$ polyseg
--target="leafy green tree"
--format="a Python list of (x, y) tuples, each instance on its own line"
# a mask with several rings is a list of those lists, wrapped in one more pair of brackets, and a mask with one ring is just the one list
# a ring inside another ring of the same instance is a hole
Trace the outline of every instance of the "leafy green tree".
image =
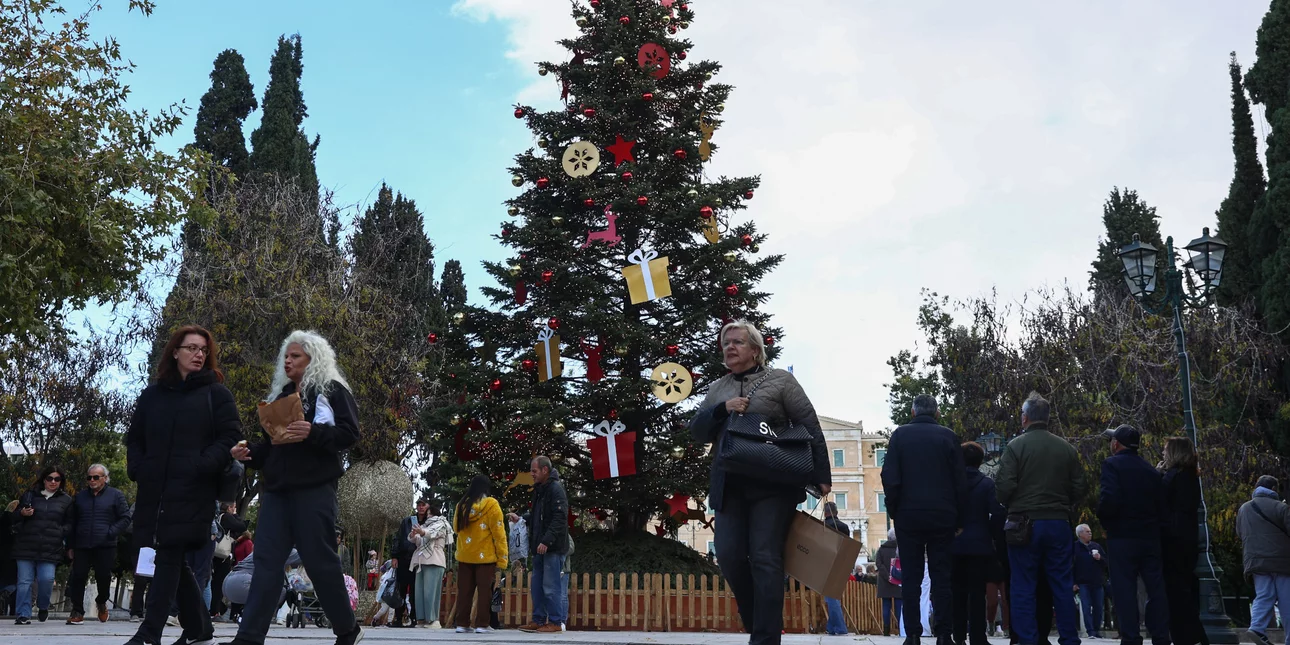
[(1251, 222), (1256, 206), (1266, 190), (1266, 182), (1257, 149), (1257, 142), (1250, 107), (1241, 82), (1241, 69), (1233, 52), (1229, 66), (1231, 85), (1233, 133), (1233, 149), (1235, 160), (1234, 175), (1229, 187), (1229, 192), (1217, 212), (1217, 235), (1228, 243), (1218, 295), (1220, 303), (1229, 306), (1238, 306), (1257, 296), (1258, 270), (1253, 240), (1264, 234), (1250, 231)]
[[(303, 71), (301, 37), (297, 34), (290, 37), (281, 36), (270, 63), (270, 77), (262, 103), (263, 113), (260, 125), (251, 135), (252, 150), (249, 160), (251, 170), (258, 173), (275, 175), (284, 180), (295, 182), (306, 195), (318, 195), (319, 185), (315, 163), (315, 155), (320, 139), (317, 135), (311, 144), (301, 127), (304, 119), (308, 115), (300, 84)], [(317, 233), (321, 237), (324, 229), (320, 227)]]
[[(99, 8), (96, 4), (75, 17), (53, 0), (0, 3), (0, 164), (0, 340), (17, 340), (34, 345), (63, 335), (66, 313), (93, 300), (114, 302), (137, 292), (143, 267), (165, 256), (166, 249), (157, 239), (191, 212), (199, 218), (207, 214), (199, 199), (207, 176), (204, 155), (192, 149), (171, 155), (155, 148), (155, 140), (175, 132), (185, 112), (176, 105), (152, 113), (127, 109), (129, 63), (123, 61), (118, 43), (110, 37), (98, 44), (91, 39), (90, 19)], [(149, 14), (154, 4), (147, 0), (131, 0), (130, 8)]]
[(1097, 292), (1105, 292), (1126, 297), (1129, 292), (1123, 278), (1123, 266), (1117, 254), (1123, 247), (1131, 243), (1134, 235), (1138, 234), (1141, 240), (1153, 245), (1163, 253), (1165, 246), (1159, 228), (1159, 218), (1154, 207), (1148, 206), (1134, 190), (1114, 187), (1103, 207), (1103, 221), (1106, 233), (1099, 241), (1097, 258), (1092, 264), (1093, 269), (1090, 273), (1090, 289)]
[[(709, 465), (702, 448), (692, 445), (684, 424), (693, 410), (652, 398), (650, 373), (658, 365), (673, 361), (699, 373), (694, 398), (703, 397), (706, 385), (725, 372), (714, 340), (724, 320), (748, 318), (778, 343), (781, 333), (760, 308), (769, 296), (756, 284), (782, 260), (777, 255), (755, 255), (762, 237), (751, 222), (735, 222), (759, 183), (756, 177), (706, 179), (704, 161), (718, 146), (722, 112), (732, 87), (711, 81), (721, 66), (711, 61), (685, 62), (693, 43), (671, 32), (695, 18), (691, 8), (623, 0), (602, 0), (596, 10), (576, 6), (572, 12), (581, 29), (575, 38), (560, 42), (574, 60), (566, 63), (539, 62), (538, 69), (559, 78), (568, 90), (568, 109), (545, 112), (525, 106), (516, 107), (540, 146), (517, 154), (511, 173), (524, 192), (507, 202), (517, 219), (503, 224), (499, 239), (511, 252), (506, 261), (484, 264), (495, 283), (483, 290), (494, 309), (466, 308), (462, 321), (442, 333), (455, 348), (445, 368), (463, 402), (437, 410), (427, 422), (450, 448), (463, 420), (483, 424), (468, 430), (467, 439), (479, 447), (477, 460), (447, 449), (442, 467), (482, 471), (497, 479), (514, 475), (534, 453), (554, 454), (577, 507), (612, 512), (620, 530), (639, 530), (663, 509), (663, 498), (677, 492), (700, 496), (707, 487)], [(637, 436), (636, 467), (641, 475), (595, 480), (586, 443), (599, 423), (616, 419)], [(639, 247), (667, 257), (672, 297), (633, 303), (622, 270)], [(558, 326), (564, 376), (540, 382), (534, 344), (552, 321)], [(567, 174), (562, 162), (576, 155), (584, 165)], [(715, 242), (705, 241), (702, 231), (715, 221)], [(606, 373), (602, 381), (591, 377), (598, 367)]]
[(211, 75), (211, 87), (202, 97), (194, 128), (195, 146), (209, 153), (214, 161), (224, 166), (238, 176), (245, 174), (248, 155), (242, 125), (249, 114), (258, 107), (243, 57), (235, 50), (229, 49), (222, 52), (216, 57)]

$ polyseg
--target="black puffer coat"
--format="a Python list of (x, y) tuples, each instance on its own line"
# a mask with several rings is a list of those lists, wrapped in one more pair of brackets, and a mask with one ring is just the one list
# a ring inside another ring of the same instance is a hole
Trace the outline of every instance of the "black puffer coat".
[(202, 546), (210, 540), (220, 476), (231, 460), (230, 450), (242, 437), (236, 406), (231, 392), (219, 382), (213, 372), (205, 370), (190, 374), (186, 380), (153, 383), (140, 394), (127, 436), (128, 476), (139, 484), (132, 532), (135, 546)]
[[(48, 499), (40, 491), (29, 491), (23, 494), (18, 507), (12, 514), (15, 530), (12, 558), (18, 560), (53, 562), (62, 562), (66, 554), (67, 542), (73, 529), (73, 498), (61, 489)], [(29, 504), (35, 512), (31, 517), (21, 516), (21, 509)]]
[(70, 540), (72, 548), (89, 549), (116, 546), (117, 537), (125, 532), (130, 523), (130, 509), (124, 494), (118, 489), (106, 485), (97, 496), (88, 486), (79, 490), (74, 499), (75, 528)]

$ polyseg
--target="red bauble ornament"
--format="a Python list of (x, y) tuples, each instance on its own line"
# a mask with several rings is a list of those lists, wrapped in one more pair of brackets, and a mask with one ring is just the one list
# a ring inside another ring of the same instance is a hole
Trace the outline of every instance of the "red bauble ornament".
[(673, 152), (674, 157), (679, 160), (683, 160), (687, 158), (687, 152), (683, 149), (678, 149)]
[(772, 336), (766, 336), (764, 339), (764, 344), (768, 347), (773, 346), (775, 342), (775, 338)]
[(538, 188), (543, 189), (547, 188), (550, 184), (550, 178), (542, 177), (537, 180), (536, 184)]
[(676, 57), (680, 60), (685, 60), (688, 54), (684, 51), (682, 51), (677, 53)]
[(525, 112), (523, 108), (516, 108), (514, 112), (514, 118), (521, 119), (525, 116)]
[(590, 208), (594, 207), (595, 203), (593, 199), (589, 198), (585, 199), (584, 199), (583, 203), (585, 207)]
[(738, 295), (739, 291), (739, 287), (734, 284), (725, 287), (725, 293), (729, 296), (733, 297)]
[(684, 11), (688, 10), (688, 4), (683, 3), (679, 5), (678, 6), (679, 10)]
[(521, 368), (525, 371), (534, 371), (537, 366), (536, 361), (529, 359), (525, 359), (521, 361)]
[(676, 34), (678, 30), (676, 26), (674, 25), (669, 25), (667, 29), (670, 34)]
[(754, 191), (753, 190), (749, 190), (745, 192), (744, 197), (747, 201), (753, 199), (754, 195)]
[(590, 118), (595, 116), (596, 112), (595, 108), (587, 108), (583, 110), (584, 116)]
[(601, 8), (601, 0), (590, 0), (590, 5), (593, 9), (598, 10)]
[(619, 415), (617, 409), (611, 409), (607, 414), (607, 418), (610, 420), (617, 420)]
[(636, 203), (640, 206), (646, 206), (648, 203), (648, 197), (643, 195), (636, 198)]
[(502, 381), (499, 379), (494, 379), (490, 384), (490, 389), (493, 391), (500, 391), (502, 388)]
[(430, 344), (437, 344), (438, 340), (437, 334), (432, 332), (427, 335), (427, 342)]
[(633, 174), (629, 171), (622, 173), (621, 177), (624, 182), (629, 182), (633, 179)]
[(708, 219), (713, 217), (714, 213), (713, 209), (709, 206), (705, 206), (700, 209), (700, 214), (703, 218)]
[(560, 325), (560, 320), (556, 317), (551, 317), (548, 322), (548, 326), (552, 329), (559, 329)]
[(745, 234), (741, 236), (741, 244), (745, 247), (751, 246), (753, 242), (753, 237), (749, 234)]
[(666, 347), (666, 353), (670, 356), (676, 356), (679, 352), (679, 346), (675, 344), (671, 344)]
[(647, 92), (642, 94), (642, 99), (646, 102), (651, 102), (654, 98), (654, 93)]
[(501, 236), (504, 238), (510, 237), (509, 236), (512, 231), (508, 228), (504, 227), (501, 231)]
[(626, 26), (627, 25), (631, 22), (629, 17), (627, 16), (621, 16), (618, 20), (618, 22), (622, 25)]
[(456, 379), (456, 374), (454, 373), (449, 373), (448, 376), (449, 379), (454, 380)]
[[(522, 442), (527, 438), (527, 434), (523, 432), (516, 432), (513, 436), (516, 441)], [(514, 475), (512, 473), (511, 478), (513, 479)]]
[(691, 376), (694, 381), (697, 382), (702, 376), (699, 371), (695, 371), (691, 370)]
[(542, 272), (541, 277), (542, 282), (548, 284), (553, 280), (554, 274), (552, 270), (547, 270)]

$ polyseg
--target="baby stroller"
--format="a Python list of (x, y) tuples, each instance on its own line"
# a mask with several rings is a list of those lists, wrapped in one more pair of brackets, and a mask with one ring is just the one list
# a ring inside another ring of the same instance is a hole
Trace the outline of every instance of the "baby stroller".
[(320, 628), (330, 628), (330, 624), (318, 600), (311, 582), (297, 554), (293, 553), (292, 557), (288, 559), (285, 586), (286, 601), (289, 607), (285, 622), (286, 627), (303, 628), (308, 621)]

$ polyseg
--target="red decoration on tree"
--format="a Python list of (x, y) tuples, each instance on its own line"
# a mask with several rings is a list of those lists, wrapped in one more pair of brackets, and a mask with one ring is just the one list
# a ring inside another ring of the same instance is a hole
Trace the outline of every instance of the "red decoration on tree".
[(654, 98), (654, 94), (650, 92), (642, 93), (642, 99), (646, 102), (651, 102)]
[(584, 199), (583, 203), (585, 207), (590, 208), (594, 207), (595, 205), (594, 199), (588, 198)]
[(738, 295), (739, 291), (739, 286), (732, 284), (725, 287), (725, 293), (729, 296), (733, 297)]
[(583, 115), (589, 118), (596, 116), (596, 110), (593, 108), (587, 108), (583, 110)]
[(629, 171), (622, 173), (621, 177), (624, 182), (629, 182), (633, 179), (633, 174)]
[(661, 0), (661, 4), (664, 8), (671, 9), (674, 3), (674, 0)]
[(753, 199), (754, 195), (754, 191), (750, 189), (750, 190), (746, 191), (744, 195), (745, 200), (749, 200)]
[(427, 342), (432, 345), (438, 343), (438, 338), (436, 333), (431, 332), (427, 336)]
[(515, 283), (514, 290), (514, 300), (515, 304), (520, 306), (524, 305), (527, 299), (527, 285), (523, 280), (519, 280)]
[(687, 152), (683, 149), (678, 149), (673, 152), (674, 157), (679, 160), (685, 160), (687, 157)]
[(703, 206), (700, 210), (700, 214), (703, 218), (708, 219), (713, 217), (714, 213), (713, 209), (708, 206)]
[(668, 517), (676, 518), (678, 515), (683, 517), (689, 513), (689, 506), (690, 496), (678, 493), (674, 493), (666, 502), (668, 509)]
[(635, 454), (636, 432), (627, 432), (624, 423), (603, 421), (593, 430), (598, 436), (587, 441), (587, 446), (591, 455), (594, 478), (598, 480), (633, 475), (637, 474)]
[(771, 336), (766, 336), (764, 339), (765, 346), (770, 347), (774, 345), (775, 341), (775, 337)]
[(670, 35), (671, 34), (676, 34), (678, 30), (676, 26), (677, 25), (669, 25), (667, 29)]
[(617, 409), (611, 409), (606, 415), (609, 420), (617, 420), (619, 415)]
[(547, 270), (542, 272), (541, 279), (544, 284), (548, 284), (552, 282), (554, 274), (552, 270)]
[(521, 119), (525, 116), (525, 112), (523, 108), (516, 108), (514, 112), (514, 118)]
[(508, 238), (511, 233), (511, 229), (504, 226), (501, 230), (501, 237)]
[(551, 317), (548, 322), (549, 327), (554, 330), (558, 330), (560, 325), (560, 320), (556, 317)]
[[(571, 66), (583, 64), (588, 57), (588, 54), (583, 52), (575, 52), (575, 53), (569, 64)], [(569, 94), (570, 88), (568, 80), (563, 74), (560, 79), (562, 88), (561, 91), (561, 100), (567, 100)]]
[(466, 437), (469, 432), (474, 431), (484, 431), (484, 426), (478, 419), (471, 419), (470, 420), (460, 424), (454, 438), (454, 449), (457, 456), (461, 461), (473, 461), (480, 458), (479, 446), (472, 441), (468, 441)]
[(670, 356), (676, 356), (679, 352), (679, 346), (675, 344), (669, 344), (666, 348), (666, 353)]
[(608, 519), (608, 512), (598, 509), (594, 509), (593, 514), (597, 520), (603, 522)]
[[(522, 442), (527, 438), (527, 434), (523, 432), (516, 432), (513, 436), (517, 442), (518, 441)], [(509, 479), (513, 479), (514, 475), (515, 474), (511, 474)]]
[(635, 162), (635, 158), (632, 153), (632, 149), (636, 143), (634, 140), (630, 141), (625, 140), (621, 135), (616, 135), (616, 141), (613, 145), (605, 147), (607, 151), (614, 155), (615, 159), (615, 168), (628, 161)]
[(655, 43), (645, 43), (638, 51), (638, 65), (650, 75), (656, 79), (662, 79), (667, 75), (671, 67), (670, 55), (663, 47)]
[(648, 203), (648, 197), (643, 195), (636, 198), (636, 203), (640, 206), (646, 206)]
[(590, 0), (590, 5), (593, 9), (598, 10), (601, 8), (601, 0)]
[(503, 384), (501, 380), (495, 378), (490, 384), (490, 389), (493, 391), (501, 391)]
[(741, 244), (745, 247), (751, 246), (753, 242), (753, 237), (749, 234), (745, 234), (741, 236)]
[(548, 187), (550, 183), (550, 179), (546, 177), (542, 177), (537, 180), (536, 184), (539, 189), (544, 189)]
[(687, 54), (685, 51), (681, 51), (677, 53), (677, 58), (680, 60), (684, 60), (687, 58)]
[(524, 371), (531, 372), (535, 370), (537, 366), (536, 360), (529, 359), (525, 359), (521, 361), (521, 367)]
[(688, 5), (689, 4), (683, 3), (678, 6), (678, 7), (681, 11), (685, 11), (688, 10)]
[(630, 24), (630, 17), (626, 16), (621, 16), (618, 20), (618, 22), (622, 25), (626, 26), (626, 25)]
[(663, 524), (657, 524), (654, 528), (656, 534), (660, 537), (664, 537), (666, 534), (666, 530)]
[(586, 356), (586, 372), (587, 380), (591, 383), (598, 383), (604, 378), (604, 374), (601, 364), (603, 353), (603, 347), (598, 341), (594, 345), (582, 339), (580, 344)]

